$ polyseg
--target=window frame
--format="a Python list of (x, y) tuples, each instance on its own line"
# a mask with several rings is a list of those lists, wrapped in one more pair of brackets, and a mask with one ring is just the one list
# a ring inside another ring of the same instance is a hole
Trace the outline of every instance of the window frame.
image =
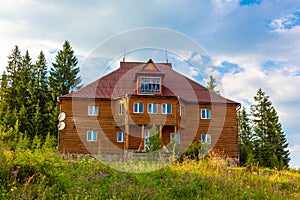
[[(144, 103), (140, 102), (134, 102), (133, 107), (133, 113), (144, 113)], [(135, 105), (139, 105), (137, 107), (137, 111), (135, 111)], [(140, 111), (140, 108), (142, 108), (142, 111)], [(142, 107), (139, 106), (142, 104)]]
[(118, 105), (118, 115), (123, 115), (124, 111), (124, 105), (125, 104), (121, 103), (119, 104)]
[(170, 135), (170, 139), (171, 141), (174, 140), (178, 143), (176, 144), (180, 144), (181, 140), (181, 138), (180, 133), (174, 134), (176, 133), (171, 133)]
[(180, 105), (179, 110), (179, 114), (181, 117), (184, 116), (184, 106)]
[[(147, 106), (147, 110), (148, 114), (158, 114), (158, 104), (156, 103), (148, 103)], [(152, 109), (150, 111), (149, 106), (150, 105), (152, 105)], [(156, 107), (156, 112), (154, 112), (155, 109), (153, 108)]]
[(204, 144), (211, 144), (212, 143), (211, 134), (201, 134), (201, 143)]
[(150, 134), (150, 129), (146, 129), (144, 132), (144, 149), (146, 150), (147, 147), (149, 142)]
[[(172, 104), (164, 103), (162, 104), (161, 105), (161, 113), (163, 114), (172, 114)], [(168, 106), (170, 106), (170, 113), (168, 111)], [(166, 106), (165, 110), (164, 107), (164, 106)]]
[(211, 119), (211, 110), (209, 109), (201, 109), (200, 113), (201, 117), (201, 119)]
[(99, 114), (99, 106), (97, 105), (89, 105), (88, 108), (88, 116), (98, 116)]
[[(161, 92), (161, 77), (157, 77), (153, 76), (150, 77), (146, 76), (143, 76), (139, 77), (139, 93), (145, 93), (145, 94), (149, 93), (156, 94), (160, 94)], [(152, 92), (150, 88), (146, 89), (142, 84), (146, 85), (146, 84), (150, 85), (151, 84), (155, 84), (157, 87), (157, 83), (154, 83), (157, 82), (158, 79), (158, 88)], [(153, 83), (152, 83), (153, 81), (155, 82)]]
[(87, 139), (85, 139), (89, 142), (97, 142), (97, 131), (95, 130), (88, 130), (87, 133)]
[[(124, 142), (125, 141), (124, 138), (124, 132), (120, 131), (118, 132), (117, 133), (117, 142), (120, 143)], [(119, 141), (119, 134), (121, 137)]]

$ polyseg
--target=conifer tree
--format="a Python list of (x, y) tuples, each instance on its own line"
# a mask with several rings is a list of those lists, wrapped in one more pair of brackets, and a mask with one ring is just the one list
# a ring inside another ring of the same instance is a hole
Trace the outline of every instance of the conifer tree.
[(239, 134), (239, 142), (240, 160), (240, 165), (242, 165), (246, 164), (247, 161), (251, 153), (252, 155), (253, 153), (253, 143), (252, 145), (253, 138), (252, 131), (250, 123), (249, 115), (246, 111), (244, 106), (241, 111), (240, 109), (238, 112), (238, 116)]
[(220, 94), (220, 92), (215, 89), (217, 87), (216, 80), (211, 74), (209, 77), (209, 80), (207, 84), (208, 84), (207, 89), (217, 94)]
[(263, 89), (259, 89), (254, 99), (256, 101), (256, 105), (251, 105), (251, 111), (253, 124), (254, 138), (253, 142), (254, 148), (254, 152), (255, 158), (259, 163), (262, 166), (282, 169), (280, 168), (288, 167), (289, 157), (289, 151), (287, 150), (288, 144), (283, 131), (280, 123), (278, 117), (277, 113), (275, 109), (272, 105), (272, 103), (262, 90)]
[(8, 66), (6, 67), (7, 77), (7, 84), (6, 93), (8, 104), (11, 109), (12, 110), (16, 108), (17, 107), (17, 103), (15, 100), (15, 99), (17, 95), (17, 87), (19, 79), (17, 71), (18, 72), (22, 67), (22, 58), (21, 53), (17, 45), (15, 47), (12, 52), (12, 54), (8, 56)]
[(51, 63), (53, 64), (53, 66), (50, 71), (50, 87), (56, 97), (60, 96), (61, 95), (67, 94), (77, 89), (78, 85), (81, 81), (79, 76), (78, 75), (80, 69), (77, 67), (78, 61), (70, 44), (68, 41), (65, 41), (63, 45), (63, 49), (58, 52), (55, 59), (55, 63)]

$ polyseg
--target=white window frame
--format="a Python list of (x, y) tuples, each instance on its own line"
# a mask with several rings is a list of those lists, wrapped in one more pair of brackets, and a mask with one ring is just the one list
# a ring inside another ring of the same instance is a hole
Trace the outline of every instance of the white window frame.
[[(117, 142), (121, 142), (119, 143), (124, 142), (124, 132), (119, 131), (118, 133), (117, 131)], [(119, 134), (121, 137), (119, 141)]]
[(180, 116), (184, 116), (184, 106), (180, 105), (179, 110), (179, 112)]
[[(144, 103), (140, 102), (134, 102), (133, 107), (133, 113), (144, 113)], [(142, 110), (140, 110), (141, 106), (140, 108), (140, 104), (142, 104)], [(137, 110), (135, 110), (136, 105), (135, 107), (136, 104), (137, 106)]]
[[(148, 77), (142, 76), (141, 78), (140, 76), (139, 85), (139, 92), (142, 93), (153, 93), (157, 94), (161, 92), (161, 77)], [(145, 89), (147, 88), (142, 89), (142, 84), (146, 85), (146, 84), (150, 85), (151, 84), (157, 84), (155, 85), (156, 87), (158, 83), (158, 88), (155, 88), (151, 90), (151, 88)]]
[(118, 115), (122, 115), (124, 111), (124, 104), (120, 103), (122, 104), (118, 104)]
[(200, 112), (201, 118), (202, 119), (211, 119), (211, 110), (209, 109), (201, 109), (201, 114)]
[(174, 134), (176, 133), (171, 133), (170, 135), (170, 139), (171, 141), (175, 139), (176, 137), (176, 141), (179, 145), (180, 144), (181, 138), (180, 133)]
[(98, 116), (99, 108), (99, 106), (95, 105), (91, 106), (88, 106), (88, 116)]
[(211, 134), (201, 134), (201, 140), (202, 144), (211, 144), (212, 140), (211, 138)]
[[(172, 104), (163, 103), (161, 106), (161, 113), (164, 114), (172, 114)], [(168, 106), (170, 106), (170, 113), (168, 113)]]
[[(157, 114), (158, 112), (158, 104), (156, 103), (148, 103), (147, 106), (147, 110), (149, 114)], [(152, 106), (149, 110), (149, 106), (152, 105)], [(156, 107), (156, 113), (154, 108), (154, 107)]]
[(96, 142), (97, 140), (97, 131), (93, 130), (91, 131), (87, 131), (87, 141), (90, 142)]
[(150, 129), (149, 131), (148, 129), (144, 131), (144, 148), (146, 151), (147, 146), (149, 142), (150, 134)]

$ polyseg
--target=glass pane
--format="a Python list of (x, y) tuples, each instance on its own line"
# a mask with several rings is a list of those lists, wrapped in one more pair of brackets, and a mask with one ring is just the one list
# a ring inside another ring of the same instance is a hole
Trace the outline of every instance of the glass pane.
[(142, 113), (143, 113), (144, 104), (143, 103), (139, 103), (139, 112)]
[(177, 143), (180, 144), (180, 135), (181, 134), (177, 133)]
[(158, 108), (157, 104), (153, 104), (153, 113), (157, 113), (158, 111), (157, 112)]
[(89, 130), (87, 133), (87, 141), (91, 141), (91, 132)]
[(201, 135), (202, 143), (206, 143), (206, 134), (203, 134)]
[(210, 144), (211, 144), (211, 135), (209, 134), (207, 134), (207, 143)]
[(173, 133), (171, 133), (171, 139), (172, 141), (175, 137), (175, 134)]
[(97, 116), (98, 116), (98, 106), (94, 106), (94, 115)]
[(170, 114), (171, 114), (172, 110), (171, 112), (172, 109), (171, 104), (167, 104), (167, 113)]
[(148, 113), (153, 113), (153, 107), (152, 109), (153, 104), (149, 103), (148, 106)]
[(136, 103), (134, 103), (134, 112), (138, 112), (138, 104)]
[(165, 114), (166, 112), (166, 104), (162, 104), (162, 113)]
[(210, 119), (210, 109), (207, 109), (207, 119)]
[(93, 139), (91, 140), (96, 141), (97, 141), (97, 132), (95, 131), (93, 131)]
[(201, 111), (201, 117), (202, 119), (206, 119), (206, 111), (207, 110), (203, 109)]

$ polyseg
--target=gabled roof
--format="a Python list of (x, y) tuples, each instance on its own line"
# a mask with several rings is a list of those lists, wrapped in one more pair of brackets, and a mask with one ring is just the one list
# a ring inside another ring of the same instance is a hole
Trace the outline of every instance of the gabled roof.
[[(60, 99), (76, 98), (85, 99), (109, 99), (121, 97), (127, 95), (133, 95), (137, 94), (137, 83), (136, 81), (137, 75), (147, 74), (146, 72), (148, 71), (150, 75), (154, 75), (163, 76), (162, 86), (162, 93), (164, 97), (175, 96), (189, 102), (206, 103), (225, 103), (238, 105), (239, 103), (225, 98), (210, 91), (205, 87), (196, 82), (173, 70), (171, 63), (155, 63), (150, 59), (147, 63), (139, 62), (120, 62), (120, 68), (100, 78), (88, 85), (72, 93), (61, 96)], [(153, 70), (147, 70), (148, 67), (149, 63), (154, 66)]]

